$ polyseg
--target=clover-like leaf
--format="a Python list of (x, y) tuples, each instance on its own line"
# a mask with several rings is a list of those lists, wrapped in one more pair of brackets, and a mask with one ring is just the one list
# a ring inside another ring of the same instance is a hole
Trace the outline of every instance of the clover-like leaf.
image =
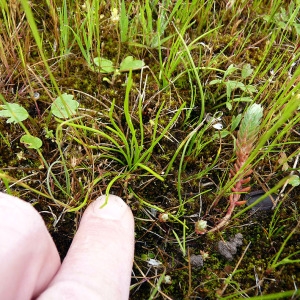
[(232, 110), (232, 103), (228, 101), (225, 103), (228, 110)]
[(20, 140), (21, 143), (26, 144), (24, 145), (28, 148), (35, 149), (39, 149), (42, 145), (42, 141), (40, 139), (29, 134), (25, 134), (27, 135), (23, 135)]
[(224, 74), (223, 77), (224, 78), (225, 78), (229, 75), (236, 71), (237, 70), (238, 70), (237, 66), (236, 68), (232, 63), (227, 69)]
[(226, 84), (225, 82), (227, 88), (229, 88), (231, 90), (237, 89), (239, 88), (243, 90), (245, 89), (245, 85), (241, 82), (232, 80), (228, 80), (227, 82), (226, 80)]
[(121, 62), (120, 67), (120, 71), (122, 72), (126, 72), (130, 70), (138, 70), (144, 67), (145, 65), (145, 63), (141, 60), (136, 60), (132, 57), (134, 56), (128, 56)]
[(287, 171), (289, 167), (288, 163), (288, 159), (286, 154), (285, 152), (281, 152), (279, 153), (280, 157), (278, 160), (278, 162), (281, 166), (282, 164), (282, 171)]
[(300, 184), (300, 180), (298, 175), (293, 175), (288, 179), (288, 183), (292, 185), (294, 187), (299, 186)]
[(254, 70), (252, 68), (250, 64), (247, 64), (243, 65), (241, 74), (243, 79), (247, 78), (248, 77), (252, 74)]
[[(95, 57), (97, 58), (94, 58), (94, 64), (98, 67), (100, 68), (100, 73), (111, 73), (115, 71), (115, 67), (113, 66), (113, 62), (110, 60), (103, 58), (99, 57)], [(98, 68), (93, 68), (97, 71)]]
[(56, 117), (61, 118), (67, 118), (73, 115), (75, 115), (79, 104), (76, 100), (73, 100), (73, 95), (67, 94), (65, 93), (55, 99), (51, 106), (51, 111)]
[(223, 82), (223, 81), (219, 79), (214, 79), (216, 80), (211, 80), (209, 83), (209, 85), (220, 84)]
[(7, 123), (17, 123), (26, 120), (29, 116), (27, 110), (18, 104), (14, 103), (7, 103), (3, 105), (0, 105), (0, 107), (2, 110), (0, 112), (0, 117), (3, 117), (8, 118)]

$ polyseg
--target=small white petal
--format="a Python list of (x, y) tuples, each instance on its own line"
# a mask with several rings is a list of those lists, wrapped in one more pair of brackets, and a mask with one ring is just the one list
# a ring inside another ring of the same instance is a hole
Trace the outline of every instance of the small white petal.
[(158, 267), (163, 264), (159, 261), (155, 259), (149, 258), (148, 261), (147, 260), (149, 266)]
[(172, 284), (171, 276), (169, 275), (165, 275), (164, 279), (164, 283), (167, 284)]
[(215, 129), (219, 130), (223, 129), (223, 125), (220, 123), (216, 123), (212, 125)]
[(33, 96), (34, 100), (38, 100), (40, 98), (40, 94), (38, 92), (34, 92)]

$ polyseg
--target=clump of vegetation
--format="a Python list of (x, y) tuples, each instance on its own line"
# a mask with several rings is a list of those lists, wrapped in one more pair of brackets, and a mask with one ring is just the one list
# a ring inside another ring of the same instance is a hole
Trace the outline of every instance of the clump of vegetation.
[(250, 191), (250, 187), (244, 187), (244, 185), (249, 183), (251, 179), (250, 175), (253, 171), (247, 161), (252, 150), (259, 131), (261, 121), (263, 114), (263, 110), (262, 106), (254, 103), (247, 109), (243, 118), (239, 129), (237, 134), (236, 145), (236, 154), (237, 158), (235, 163), (233, 167), (230, 171), (230, 176), (236, 180), (236, 181), (229, 198), (229, 206), (226, 214), (222, 220), (212, 229), (209, 231), (212, 232), (222, 229), (228, 223), (233, 212), (235, 207), (242, 205), (246, 203), (246, 201), (240, 201), (241, 194)]
[[(299, 294), (299, 192), (299, 134), (300, 130), (299, 95), (300, 86), (299, 17), (299, 1), (218, 1), (192, 0), (130, 1), (13, 1), (3, 0), (0, 6), (0, 95), (0, 189), (31, 202), (43, 217), (63, 257), (66, 253), (78, 224), (78, 216), (90, 202), (101, 194), (115, 193), (131, 206), (136, 222), (136, 251), (130, 299), (204, 299), (254, 297), (279, 299)], [(237, 234), (243, 234), (243, 243), (230, 262), (218, 252), (218, 241), (228, 241)], [(273, 201), (274, 209), (252, 217), (251, 207), (270, 195), (278, 195)], [(243, 196), (250, 189), (263, 190), (262, 196), (249, 206), (243, 206)], [(194, 257), (201, 266), (204, 259), (203, 268), (194, 268)]]

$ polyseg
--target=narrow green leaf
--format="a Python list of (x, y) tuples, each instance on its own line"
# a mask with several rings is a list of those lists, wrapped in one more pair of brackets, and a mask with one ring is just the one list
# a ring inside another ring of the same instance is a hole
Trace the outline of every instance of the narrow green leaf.
[(242, 116), (242, 114), (238, 114), (237, 116), (233, 116), (232, 119), (231, 127), (231, 131), (235, 130), (239, 124), (241, 120)]
[(222, 80), (218, 79), (216, 79), (211, 81), (210, 80), (209, 85), (219, 84), (222, 83)]
[[(129, 19), (126, 10), (125, 1), (123, 0), (121, 2), (120, 19), (119, 27), (120, 29), (121, 42), (123, 43), (127, 41), (128, 39), (128, 31)], [(128, 11), (130, 11), (131, 3), (129, 6)]]
[(232, 110), (232, 106), (231, 102), (227, 101), (226, 104), (226, 106), (228, 110)]
[(250, 97), (237, 97), (235, 98), (231, 101), (238, 102), (251, 102), (254, 100)]

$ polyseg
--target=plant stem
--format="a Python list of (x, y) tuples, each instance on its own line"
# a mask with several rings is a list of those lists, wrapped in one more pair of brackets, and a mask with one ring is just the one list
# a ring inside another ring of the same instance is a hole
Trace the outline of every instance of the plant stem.
[(236, 148), (236, 155), (237, 157), (236, 162), (233, 167), (230, 171), (230, 177), (232, 178), (236, 177), (237, 181), (231, 189), (232, 193), (230, 194), (229, 201), (229, 206), (226, 214), (220, 222), (216, 226), (212, 228), (209, 232), (213, 232), (217, 231), (221, 229), (227, 225), (230, 219), (235, 207), (242, 205), (246, 203), (246, 201), (240, 201), (241, 194), (250, 191), (250, 186), (244, 187), (244, 185), (249, 183), (251, 179), (249, 175), (253, 172), (251, 168), (251, 164), (247, 165), (247, 160), (253, 148), (260, 125), (263, 113), (263, 108), (259, 105), (253, 103), (247, 110), (241, 123), (240, 128), (237, 135)]

